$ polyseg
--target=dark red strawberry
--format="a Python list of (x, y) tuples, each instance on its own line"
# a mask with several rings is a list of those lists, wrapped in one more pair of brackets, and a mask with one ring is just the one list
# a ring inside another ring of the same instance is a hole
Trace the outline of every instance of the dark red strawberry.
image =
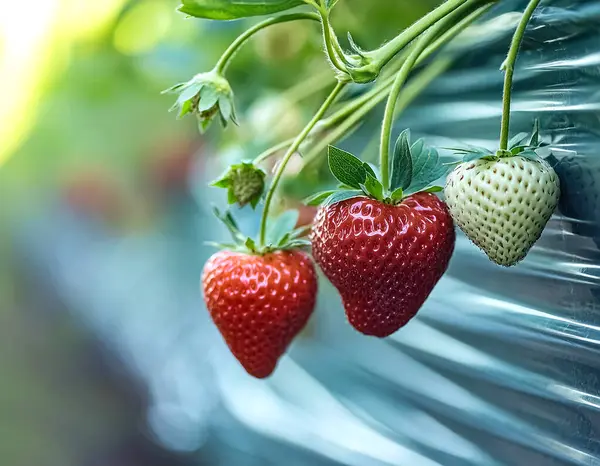
[(388, 336), (403, 326), (415, 315), (447, 268), (456, 242), (452, 219), (445, 204), (433, 194), (420, 192), (405, 198), (399, 205), (390, 205), (380, 201), (364, 197), (356, 197), (321, 207), (316, 217), (311, 237), (314, 258), (325, 274), (341, 294), (348, 320), (357, 330), (365, 334), (380, 337)]
[(317, 289), (317, 279), (314, 267), (308, 255), (298, 250), (281, 250), (263, 255), (226, 251), (215, 253), (205, 265), (202, 280), (205, 302), (212, 318), (232, 352), (249, 374), (259, 378), (267, 377), (273, 372), (279, 359), (294, 338), (306, 324), (314, 309)]

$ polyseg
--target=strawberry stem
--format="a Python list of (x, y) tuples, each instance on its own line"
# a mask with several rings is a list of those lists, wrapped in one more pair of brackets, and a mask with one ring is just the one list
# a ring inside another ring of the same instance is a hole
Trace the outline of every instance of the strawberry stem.
[(376, 63), (376, 67), (379, 69), (383, 68), (387, 63), (417, 37), (429, 28), (453, 12), (469, 0), (448, 0), (416, 22), (396, 37), (378, 49), (364, 53), (365, 56)]
[(525, 10), (514, 34), (512, 40), (507, 57), (503, 65), (505, 71), (505, 75), (503, 93), (503, 103), (500, 142), (500, 150), (505, 151), (508, 149), (510, 119), (511, 101), (512, 88), (513, 82), (514, 68), (526, 28), (536, 8), (541, 0), (531, 0)]
[(257, 165), (267, 159), (273, 155), (289, 146), (294, 142), (295, 138), (290, 138), (267, 149), (261, 153), (253, 160), (253, 165)]
[(287, 14), (269, 18), (253, 26), (244, 32), (233, 41), (220, 58), (215, 67), (216, 72), (222, 75), (225, 71), (229, 63), (233, 57), (241, 47), (248, 39), (261, 30), (272, 25), (282, 23), (299, 20), (306, 20), (321, 21), (318, 14), (307, 12), (298, 12), (300, 13)]
[[(389, 190), (389, 156), (391, 141), (391, 135), (397, 101), (401, 91), (411, 71), (418, 62), (421, 55), (431, 50), (430, 45), (435, 44), (439, 47), (454, 36), (446, 34), (453, 26), (460, 24), (464, 25), (465, 20), (473, 21), (480, 14), (488, 8), (488, 6), (481, 7), (473, 12), (469, 11), (473, 8), (474, 2), (467, 1), (452, 12), (440, 20), (426, 32), (418, 40), (404, 62), (393, 83), (388, 98), (383, 118), (380, 145), (380, 166), (382, 181), (385, 188)], [(439, 41), (440, 37), (444, 37), (443, 42)]]
[[(321, 122), (319, 126), (322, 129), (336, 128), (319, 141), (304, 158), (306, 166), (311, 163), (331, 144), (343, 138), (371, 111), (388, 96), (395, 77), (395, 74), (382, 81), (382, 84), (375, 87), (360, 97), (352, 101), (337, 112)], [(412, 102), (430, 83), (447, 69), (452, 63), (452, 57), (441, 57), (431, 62), (420, 74), (418, 78), (410, 82), (402, 92), (396, 104), (395, 116)], [(492, 4), (488, 4), (473, 12), (444, 33), (427, 47), (417, 60), (416, 65), (420, 64), (440, 48), (449, 42), (490, 8)]]
[(329, 22), (329, 12), (326, 7), (320, 7), (319, 12), (321, 19), (323, 34), (323, 38), (327, 55), (333, 67), (344, 74), (347, 74), (346, 67), (340, 60), (336, 50), (340, 49), (339, 45)]
[(273, 196), (287, 164), (295, 152), (327, 110), (336, 99), (347, 83), (342, 82), (338, 82), (335, 87), (322, 105), (310, 121), (296, 138), (287, 151), (281, 161), (270, 186), (265, 199), (265, 204), (262, 215), (259, 236), (260, 240), (259, 244), (261, 248), (265, 245), (266, 229), (269, 211)]

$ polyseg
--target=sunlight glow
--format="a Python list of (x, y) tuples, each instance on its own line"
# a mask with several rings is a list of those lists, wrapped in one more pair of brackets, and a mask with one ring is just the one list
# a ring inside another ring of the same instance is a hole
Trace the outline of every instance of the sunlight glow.
[(4, 164), (25, 139), (31, 130), (36, 118), (44, 86), (55, 76), (62, 71), (68, 62), (69, 47), (74, 41), (93, 38), (115, 19), (125, 0), (104, 0), (100, 2), (90, 2), (86, 0), (29, 0), (25, 2), (0, 2), (0, 103), (0, 168)]

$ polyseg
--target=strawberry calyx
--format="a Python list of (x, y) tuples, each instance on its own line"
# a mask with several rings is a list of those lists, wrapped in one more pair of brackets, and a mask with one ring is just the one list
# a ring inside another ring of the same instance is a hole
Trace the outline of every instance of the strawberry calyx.
[(449, 170), (447, 166), (441, 163), (436, 149), (426, 145), (422, 138), (411, 144), (410, 139), (410, 129), (401, 133), (396, 142), (393, 155), (390, 161), (390, 171), (391, 175), (389, 186), (384, 186), (374, 167), (358, 158), (350, 153), (333, 146), (328, 147), (328, 159), (331, 172), (340, 183), (336, 189), (317, 193), (303, 201), (308, 205), (312, 206), (321, 205), (331, 205), (349, 199), (357, 197), (365, 197), (373, 199), (392, 205), (400, 204), (406, 198), (419, 192), (437, 192), (442, 191), (442, 187), (434, 183), (446, 175)]
[(188, 81), (177, 84), (163, 91), (163, 93), (178, 94), (177, 100), (169, 111), (177, 111), (179, 119), (188, 114), (192, 114), (196, 116), (199, 129), (201, 133), (205, 132), (217, 116), (223, 127), (227, 127), (229, 120), (237, 125), (237, 120), (235, 111), (233, 91), (228, 81), (219, 70), (214, 69), (209, 72), (199, 73)]
[(486, 148), (465, 144), (464, 148), (445, 148), (455, 152), (455, 154), (463, 156), (462, 162), (468, 162), (482, 159), (492, 161), (496, 161), (502, 158), (506, 158), (518, 156), (534, 161), (540, 160), (540, 155), (535, 151), (547, 145), (541, 140), (539, 132), (539, 122), (536, 118), (531, 135), (524, 132), (519, 133), (510, 139), (507, 150), (499, 149), (495, 153)]
[(211, 186), (221, 188), (227, 189), (227, 198), (229, 204), (237, 204), (242, 207), (249, 203), (253, 209), (255, 208), (264, 194), (266, 173), (260, 168), (256, 166), (251, 162), (242, 162), (230, 166), (224, 174), (218, 179), (211, 183)]
[(216, 207), (213, 207), (213, 213), (226, 227), (231, 235), (233, 241), (228, 243), (211, 242), (205, 243), (218, 248), (255, 255), (262, 255), (274, 252), (280, 250), (301, 249), (310, 246), (310, 242), (303, 238), (306, 234), (309, 227), (307, 226), (295, 228), (298, 222), (299, 212), (296, 210), (288, 210), (283, 213), (268, 223), (267, 228), (266, 242), (264, 246), (260, 246), (257, 240), (242, 233), (235, 219), (229, 210), (222, 212)]

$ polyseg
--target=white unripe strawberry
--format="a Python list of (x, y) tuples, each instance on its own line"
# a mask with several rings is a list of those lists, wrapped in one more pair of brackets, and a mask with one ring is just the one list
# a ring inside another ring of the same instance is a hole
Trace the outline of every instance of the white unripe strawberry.
[(531, 160), (520, 155), (492, 160), (481, 159), (461, 163), (448, 176), (444, 191), (446, 200), (453, 219), (470, 240), (483, 250), (493, 262), (503, 266), (512, 266), (522, 260), (540, 236), (558, 203), (560, 195), (560, 186), (558, 176), (550, 165), (542, 159)]

